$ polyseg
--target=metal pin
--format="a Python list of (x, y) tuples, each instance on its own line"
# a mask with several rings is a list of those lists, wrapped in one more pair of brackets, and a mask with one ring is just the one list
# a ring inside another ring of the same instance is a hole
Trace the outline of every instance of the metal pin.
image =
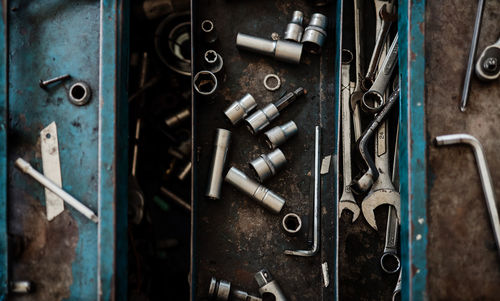
[(67, 79), (71, 77), (69, 74), (65, 74), (45, 81), (41, 80), (39, 81), (39, 85), (42, 89), (46, 90), (48, 85), (53, 83)]
[(98, 224), (99, 220), (96, 214), (83, 204), (72, 196), (35, 169), (27, 162), (21, 158), (18, 158), (15, 162), (15, 166), (25, 173), (29, 175), (45, 187), (52, 191), (55, 194), (62, 199), (76, 210), (94, 222)]

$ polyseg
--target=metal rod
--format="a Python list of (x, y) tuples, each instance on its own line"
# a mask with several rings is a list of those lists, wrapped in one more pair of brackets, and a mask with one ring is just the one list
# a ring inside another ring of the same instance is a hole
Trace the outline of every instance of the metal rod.
[(16, 167), (17, 167), (23, 172), (29, 175), (45, 187), (47, 188), (62, 199), (76, 210), (94, 222), (98, 224), (99, 220), (97, 216), (94, 212), (61, 188), (47, 178), (42, 174), (36, 170), (27, 162), (21, 158), (18, 158), (15, 162)]
[(435, 137), (435, 141), (438, 146), (462, 143), (470, 145), (473, 149), (478, 167), (484, 193), (490, 218), (494, 233), (494, 237), (497, 245), (498, 251), (500, 254), (500, 221), (496, 204), (495, 196), (491, 177), (482, 146), (480, 142), (474, 136), (466, 134), (452, 134)]
[(461, 102), (460, 107), (461, 112), (465, 112), (469, 94), (470, 90), (470, 82), (474, 66), (474, 61), (476, 54), (478, 41), (482, 19), (483, 12), (484, 8), (484, 0), (479, 0), (478, 5), (474, 27), (473, 35), (468, 60), (467, 67), (463, 89)]
[(320, 204), (321, 200), (320, 189), (321, 180), (320, 176), (320, 172), (321, 140), (321, 127), (316, 125), (315, 130), (315, 142), (314, 165), (314, 205), (313, 240), (313, 244), (311, 250), (285, 250), (283, 254), (290, 255), (307, 257), (314, 256), (318, 252), (320, 243)]
[(160, 191), (167, 196), (176, 203), (184, 208), (189, 211), (191, 211), (191, 207), (190, 204), (187, 203), (178, 196), (172, 192), (161, 186)]

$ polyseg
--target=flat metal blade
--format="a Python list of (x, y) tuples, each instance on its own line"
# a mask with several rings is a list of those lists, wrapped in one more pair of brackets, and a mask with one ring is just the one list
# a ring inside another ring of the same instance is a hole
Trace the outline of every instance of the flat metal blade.
[[(61, 173), (59, 152), (57, 131), (57, 127), (54, 121), (40, 132), (41, 140), (41, 151), (44, 175), (53, 182), (60, 187), (62, 187), (62, 182)], [(62, 212), (64, 211), (64, 201), (45, 187), (46, 206), (47, 218), (49, 222)]]

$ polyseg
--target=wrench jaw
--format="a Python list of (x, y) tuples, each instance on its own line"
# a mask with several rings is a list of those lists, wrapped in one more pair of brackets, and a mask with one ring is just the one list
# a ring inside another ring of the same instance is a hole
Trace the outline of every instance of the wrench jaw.
[(362, 203), (362, 212), (367, 222), (373, 229), (378, 230), (375, 218), (374, 212), (377, 207), (384, 204), (391, 205), (395, 208), (397, 217), (400, 224), (400, 194), (394, 190), (388, 189), (380, 189), (375, 191), (374, 191), (365, 198)]
[(342, 215), (343, 210), (346, 209), (352, 212), (353, 216), (351, 222), (352, 224), (356, 221), (359, 216), (361, 211), (355, 200), (353, 195), (348, 186), (346, 186), (342, 195), (339, 202), (338, 209), (338, 214), (339, 220)]

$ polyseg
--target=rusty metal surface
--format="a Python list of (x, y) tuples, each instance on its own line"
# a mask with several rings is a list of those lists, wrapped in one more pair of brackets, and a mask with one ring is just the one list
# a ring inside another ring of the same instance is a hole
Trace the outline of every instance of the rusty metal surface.
[[(335, 166), (330, 166), (330, 173), (322, 177), (322, 242), (320, 254), (310, 258), (297, 258), (284, 255), (283, 251), (288, 248), (306, 248), (305, 237), (288, 238), (280, 229), (281, 217), (290, 212), (299, 213), (307, 226), (307, 217), (312, 207), (312, 180), (311, 173), (314, 145), (314, 126), (321, 122), (323, 127), (322, 156), (334, 154), (336, 126), (334, 113), (335, 17), (334, 5), (319, 9), (311, 7), (304, 1), (279, 1), (201, 1), (195, 6), (194, 29), (206, 18), (213, 20), (218, 31), (219, 41), (214, 48), (223, 56), (226, 76), (219, 84), (215, 99), (209, 100), (195, 96), (194, 121), (194, 149), (198, 151), (198, 162), (194, 169), (195, 190), (194, 203), (195, 234), (194, 255), (194, 282), (196, 293), (195, 300), (206, 298), (210, 276), (228, 280), (252, 293), (258, 293), (258, 287), (252, 275), (262, 268), (267, 268), (278, 282), (290, 300), (331, 300), (333, 295), (334, 247), (334, 207), (336, 203), (334, 199)], [(262, 153), (269, 151), (261, 135), (254, 136), (242, 125), (233, 127), (224, 119), (223, 109), (248, 92), (254, 96), (260, 107), (279, 98), (281, 94), (300, 86), (308, 90), (308, 94), (289, 106), (272, 125), (280, 124), (293, 119), (299, 127), (299, 134), (281, 147), (288, 161), (286, 168), (264, 184), (284, 197), (287, 202), (280, 215), (273, 215), (227, 184), (223, 184), (221, 200), (208, 200), (204, 197), (215, 129), (219, 127), (231, 130), (233, 134), (226, 167), (234, 166), (251, 175), (248, 162)], [(314, 12), (321, 12), (329, 16), (328, 39), (321, 56), (304, 55), (302, 64), (297, 66), (278, 62), (271, 58), (237, 50), (235, 46), (236, 33), (240, 32), (268, 38), (274, 31), (282, 35), (294, 9), (301, 9), (308, 17)], [(282, 87), (274, 93), (264, 89), (262, 81), (267, 73), (274, 73), (281, 77)], [(324, 260), (330, 264), (330, 286), (322, 290), (321, 264)], [(201, 70), (198, 61), (208, 48), (202, 45), (195, 46), (194, 61), (196, 70)], [(199, 41), (194, 30), (195, 41)]]
[[(428, 155), (428, 176), (429, 190), (428, 210), (429, 218), (428, 253), (428, 295), (431, 300), (497, 300), (500, 293), (500, 260), (495, 244), (478, 172), (471, 148), (465, 145), (436, 148), (429, 140)], [(474, 135), (482, 142), (490, 169), (493, 183), (500, 184), (500, 159), (498, 155), (500, 131), (498, 125), (500, 121), (500, 87), (499, 82), (481, 83), (474, 75), (471, 84), (471, 92), (466, 113), (459, 112), (459, 104), (477, 5), (476, 1), (454, 0), (429, 1), (426, 11), (426, 55), (427, 59), (426, 78), (426, 107), (428, 139), (432, 139), (437, 135), (463, 132)], [(488, 45), (497, 40), (500, 29), (500, 1), (486, 1), (478, 49), (478, 54)], [(500, 196), (500, 186), (496, 185), (495, 194)]]

